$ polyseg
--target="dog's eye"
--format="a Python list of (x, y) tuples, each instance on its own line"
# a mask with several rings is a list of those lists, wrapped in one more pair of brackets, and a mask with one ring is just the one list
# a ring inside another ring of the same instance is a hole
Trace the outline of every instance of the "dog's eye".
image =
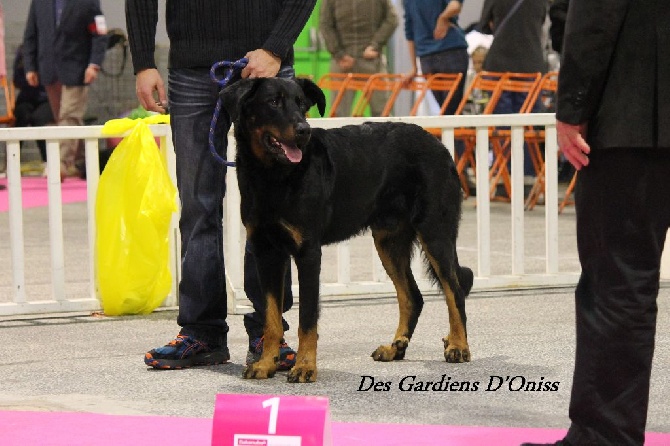
[(281, 101), (279, 97), (275, 97), (275, 98), (270, 99), (269, 103), (271, 107), (277, 108), (281, 107)]

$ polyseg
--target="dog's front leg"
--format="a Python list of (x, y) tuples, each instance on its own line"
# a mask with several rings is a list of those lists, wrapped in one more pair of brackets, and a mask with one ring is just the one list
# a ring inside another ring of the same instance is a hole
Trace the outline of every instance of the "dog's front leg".
[(295, 258), (298, 271), (300, 304), (299, 309), (299, 326), (298, 330), (299, 342), (296, 364), (290, 371), (288, 375), (288, 382), (300, 383), (313, 382), (317, 380), (317, 368), (316, 364), (318, 333), (317, 329), (319, 314), (319, 282), (321, 259), (321, 248), (318, 246), (310, 249), (304, 249), (301, 254)]
[(288, 255), (282, 253), (268, 244), (263, 245), (261, 240), (256, 240), (254, 245), (258, 272), (261, 287), (265, 300), (266, 313), (263, 336), (263, 349), (260, 359), (256, 362), (246, 367), (243, 373), (243, 378), (254, 379), (264, 379), (273, 377), (276, 371), (279, 358), (280, 341), (283, 337), (282, 311), (284, 295), (284, 282), (287, 270), (290, 264)]

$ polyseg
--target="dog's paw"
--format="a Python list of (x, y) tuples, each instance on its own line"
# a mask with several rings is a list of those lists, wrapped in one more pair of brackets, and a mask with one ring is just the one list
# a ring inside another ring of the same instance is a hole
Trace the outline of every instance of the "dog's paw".
[(276, 367), (272, 367), (262, 366), (260, 362), (256, 362), (246, 367), (243, 372), (243, 378), (248, 379), (265, 379), (272, 378), (276, 371)]
[(373, 352), (371, 356), (375, 361), (379, 361), (386, 362), (396, 360), (400, 360), (404, 359), (405, 353), (407, 348), (409, 344), (409, 339), (404, 337), (394, 341), (394, 343), (390, 345), (384, 345), (380, 346)]
[(468, 344), (461, 346), (451, 345), (449, 342), (448, 337), (443, 337), (444, 349), (444, 356), (446, 361), (450, 363), (456, 363), (469, 362), (471, 361), (471, 357)]
[(287, 377), (287, 381), (291, 383), (304, 383), (315, 382), (317, 377), (317, 371), (316, 367), (308, 366), (299, 366), (295, 365), (289, 372)]

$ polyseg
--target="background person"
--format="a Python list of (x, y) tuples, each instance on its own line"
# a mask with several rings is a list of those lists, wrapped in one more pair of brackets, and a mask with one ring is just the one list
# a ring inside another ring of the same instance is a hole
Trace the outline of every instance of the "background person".
[[(144, 359), (146, 364), (154, 368), (173, 369), (222, 363), (231, 359), (227, 344), (227, 304), (222, 225), (226, 167), (211, 155), (208, 142), (210, 124), (219, 95), (219, 87), (210, 77), (209, 70), (218, 61), (235, 61), (246, 56), (249, 60), (240, 77), (294, 77), (293, 45), (315, 6), (315, 0), (290, 0), (267, 2), (262, 0), (185, 2), (178, 0), (168, 0), (166, 4), (166, 19), (170, 42), (167, 92), (154, 58), (156, 27), (158, 16), (158, 0), (126, 0), (126, 20), (139, 102), (146, 110), (165, 113), (169, 102), (173, 139), (176, 155), (177, 186), (181, 203), (180, 225), (182, 274), (179, 285), (179, 311), (177, 322), (182, 328), (176, 338), (166, 345), (147, 352)], [(245, 252), (245, 290), (256, 311), (245, 316), (244, 321), (249, 337), (248, 364), (260, 358), (263, 346), (262, 340), (265, 298), (261, 293), (252, 247), (248, 243)], [(230, 117), (222, 110), (215, 129), (215, 144), (219, 155), (226, 157), (227, 134), (230, 126)], [(295, 363), (295, 352), (282, 341), (279, 369), (288, 369)], [(287, 311), (292, 305), (290, 274), (287, 274), (283, 311)], [(284, 319), (284, 332), (290, 328)]]
[[(319, 20), (320, 29), (327, 48), (332, 57), (330, 70), (334, 73), (362, 73), (367, 74), (388, 73), (386, 57), (383, 51), (398, 24), (398, 18), (394, 7), (390, 0), (323, 0), (320, 7)], [(372, 116), (380, 116), (389, 95), (389, 92), (377, 92), (372, 95), (370, 102), (370, 111)], [(347, 91), (343, 96), (335, 115), (339, 117), (350, 116), (354, 95), (354, 91)]]
[[(24, 34), (24, 60), (27, 83), (35, 88), (41, 84), (45, 87), (52, 110), (53, 116), (57, 118), (58, 125), (66, 126), (82, 125), (88, 99), (89, 85), (96, 80), (105, 55), (107, 45), (106, 26), (99, 0), (32, 0)], [(61, 177), (83, 176), (83, 151), (79, 149), (79, 140), (63, 140), (60, 145), (61, 167)]]
[[(484, 62), (483, 69), (487, 71), (498, 72), (529, 73), (546, 73), (547, 69), (544, 47), (543, 28), (548, 12), (548, 0), (485, 0), (482, 10), (480, 22), (483, 31), (495, 35)], [(494, 111), (497, 114), (508, 114), (519, 113), (528, 93), (504, 91), (500, 97)], [(536, 173), (527, 145), (524, 145), (524, 176), (533, 177)], [(542, 110), (539, 101), (533, 108), (534, 113)]]
[[(408, 81), (418, 74), (416, 58), (418, 57), (421, 65), (421, 72), (425, 75), (440, 73), (462, 73), (462, 79), (466, 79), (469, 62), (468, 47), (464, 31), (458, 26), (457, 19), (462, 7), (462, 0), (404, 0), (404, 27), (412, 68), (405, 76)], [(446, 115), (454, 114), (463, 97), (464, 87), (464, 81), (461, 82), (444, 113)], [(447, 92), (441, 91), (432, 91), (437, 103), (441, 105), (447, 97)]]

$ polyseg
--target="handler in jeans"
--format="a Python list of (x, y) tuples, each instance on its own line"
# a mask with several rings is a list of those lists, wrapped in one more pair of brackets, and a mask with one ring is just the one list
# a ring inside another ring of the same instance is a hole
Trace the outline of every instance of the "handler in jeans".
[[(168, 85), (167, 95), (154, 58), (156, 25), (158, 18), (158, 0), (126, 0), (126, 20), (136, 81), (137, 96), (142, 106), (148, 110), (165, 113), (169, 102), (173, 140), (176, 152), (177, 182), (182, 209), (180, 218), (182, 275), (179, 286), (179, 313), (177, 321), (182, 328), (176, 338), (166, 345), (147, 352), (144, 359), (146, 364), (154, 368), (175, 369), (198, 365), (220, 364), (230, 359), (227, 343), (227, 304), (223, 250), (223, 233), (222, 222), (226, 167), (215, 159), (209, 151), (208, 138), (210, 124), (219, 93), (219, 86), (210, 79), (209, 71), (214, 62), (235, 61), (247, 56), (249, 62), (237, 78), (279, 77), (294, 77), (294, 43), (314, 8), (315, 0), (287, 0), (268, 2), (262, 0), (186, 2), (177, 0), (166, 0), (166, 23), (170, 41)], [(245, 289), (257, 312), (245, 316), (245, 326), (250, 337), (247, 364), (260, 357), (265, 306), (259, 285), (252, 247), (247, 245), (245, 256)], [(218, 154), (225, 158), (230, 119), (222, 109), (215, 130), (215, 144)], [(280, 369), (291, 368), (295, 361), (295, 352), (282, 341)], [(292, 306), (289, 275), (286, 282), (284, 312)], [(284, 329), (288, 331), (288, 325), (284, 320)]]

